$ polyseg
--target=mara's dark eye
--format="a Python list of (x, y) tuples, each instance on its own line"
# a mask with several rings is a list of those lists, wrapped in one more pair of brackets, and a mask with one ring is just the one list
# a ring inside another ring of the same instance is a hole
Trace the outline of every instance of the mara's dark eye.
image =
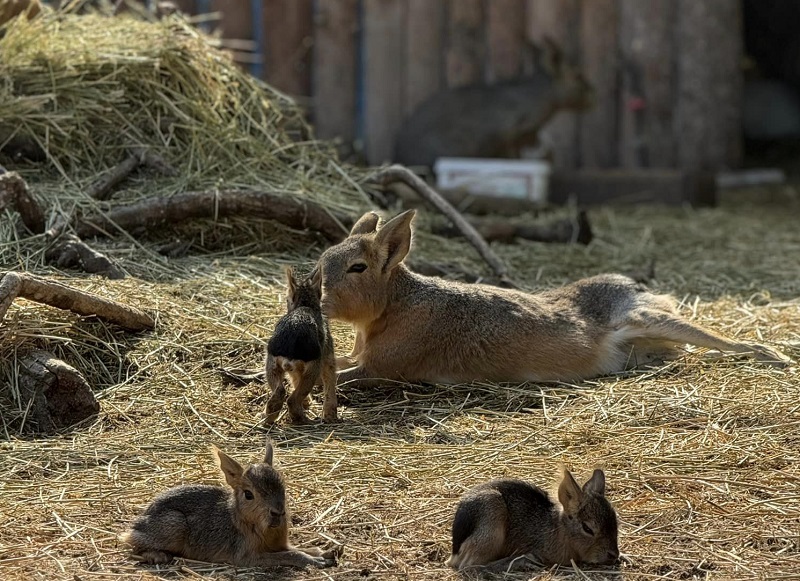
[(253, 493), (249, 490), (244, 490), (244, 495), (247, 500), (252, 500), (255, 498), (254, 497)]
[(594, 536), (594, 532), (592, 528), (587, 524), (584, 522), (582, 525), (583, 530), (586, 534), (590, 536)]
[(360, 273), (364, 272), (367, 268), (367, 265), (364, 263), (355, 263), (348, 268), (347, 272), (350, 273)]

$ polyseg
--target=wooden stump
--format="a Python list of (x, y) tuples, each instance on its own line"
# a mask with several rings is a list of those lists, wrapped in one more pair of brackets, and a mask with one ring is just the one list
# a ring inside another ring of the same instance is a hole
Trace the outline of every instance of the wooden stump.
[(94, 416), (99, 412), (100, 407), (88, 383), (80, 372), (51, 353), (44, 351), (35, 351), (20, 361), (19, 386), (22, 407), (28, 409), (24, 426), (26, 432), (51, 433), (76, 424)]

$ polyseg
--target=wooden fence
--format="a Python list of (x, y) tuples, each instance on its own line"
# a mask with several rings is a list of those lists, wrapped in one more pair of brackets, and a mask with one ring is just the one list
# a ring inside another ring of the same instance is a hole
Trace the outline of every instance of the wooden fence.
[(520, 75), (526, 39), (535, 42), (548, 35), (562, 47), (568, 60), (579, 65), (596, 90), (597, 106), (582, 115), (562, 113), (545, 129), (559, 168), (668, 167), (717, 169), (738, 164), (741, 157), (742, 27), (740, 0), (177, 0), (186, 13), (218, 11), (223, 15), (219, 25), (223, 38), (249, 40), (256, 47), (254, 55), (241, 61), (277, 88), (295, 96), (308, 107), (319, 136), (361, 144), (369, 162), (378, 164), (391, 158), (395, 134), (408, 114), (424, 99), (443, 88), (474, 82), (491, 82)]

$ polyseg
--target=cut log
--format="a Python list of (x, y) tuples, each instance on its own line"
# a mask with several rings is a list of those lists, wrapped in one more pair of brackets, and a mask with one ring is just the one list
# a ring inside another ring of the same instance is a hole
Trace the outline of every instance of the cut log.
[(20, 361), (18, 386), (21, 399), (21, 407), (27, 409), (23, 431), (32, 431), (38, 433), (51, 433), (66, 428), (93, 417), (101, 410), (89, 384), (80, 372), (51, 353), (44, 351), (35, 351)]
[(153, 329), (155, 325), (153, 318), (141, 310), (83, 291), (77, 290), (55, 281), (44, 279), (28, 273), (6, 272), (0, 279), (0, 322), (4, 317), (6, 312), (15, 298), (19, 297), (49, 305), (85, 316), (95, 316), (132, 331), (137, 331)]
[(152, 198), (114, 209), (104, 214), (81, 218), (75, 225), (76, 233), (82, 238), (93, 236), (110, 236), (113, 232), (121, 230), (133, 233), (157, 229), (167, 224), (175, 224), (189, 219), (243, 216), (275, 220), (295, 229), (317, 231), (334, 244), (347, 237), (349, 219), (343, 216), (337, 216), (322, 206), (311, 201), (298, 200), (284, 195), (248, 190), (228, 190), (230, 191), (187, 192), (169, 197)]
[[(517, 224), (507, 221), (473, 218), (469, 221), (487, 242), (498, 242), (511, 244), (520, 239), (549, 243), (576, 243), (587, 245), (592, 241), (593, 235), (586, 211), (581, 211), (573, 218), (562, 218), (542, 224)], [(453, 227), (448, 226), (443, 228), (435, 228), (433, 233), (449, 237), (458, 236), (462, 234)]]

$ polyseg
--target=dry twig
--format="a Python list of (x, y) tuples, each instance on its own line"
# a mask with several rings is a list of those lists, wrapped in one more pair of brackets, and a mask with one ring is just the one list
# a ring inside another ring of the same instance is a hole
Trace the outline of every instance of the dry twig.
[(370, 176), (369, 180), (385, 188), (395, 182), (402, 182), (417, 192), (419, 196), (430, 202), (438, 210), (443, 214), (461, 231), (463, 235), (477, 250), (481, 256), (506, 285), (515, 286), (509, 279), (507, 268), (503, 262), (491, 249), (483, 238), (469, 222), (446, 200), (420, 178), (407, 168), (399, 165), (394, 165), (383, 169)]
[(44, 279), (27, 273), (7, 272), (0, 280), (0, 321), (4, 317), (10, 305), (16, 297), (21, 297), (86, 316), (96, 316), (132, 331), (140, 331), (154, 328), (155, 322), (150, 316), (141, 310), (82, 291), (69, 287), (58, 282)]

